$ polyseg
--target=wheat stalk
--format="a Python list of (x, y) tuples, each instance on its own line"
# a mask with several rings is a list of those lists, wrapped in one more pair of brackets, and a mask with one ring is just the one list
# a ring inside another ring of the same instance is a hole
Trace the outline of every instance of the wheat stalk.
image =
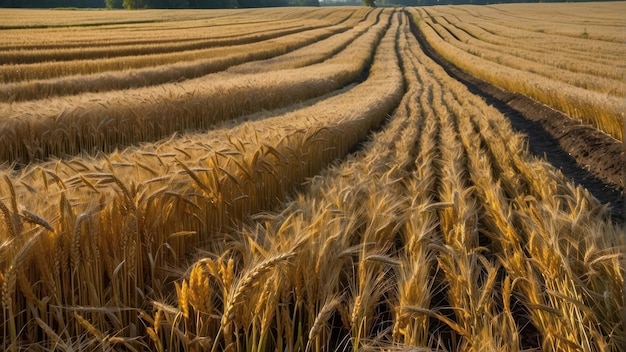
[(254, 285), (256, 284), (258, 279), (269, 271), (278, 264), (292, 258), (296, 254), (292, 252), (290, 253), (282, 253), (266, 259), (250, 269), (244, 272), (242, 276), (234, 283), (234, 287), (231, 291), (225, 303), (220, 326), (220, 331), (223, 331), (224, 336), (226, 339), (227, 345), (230, 345), (231, 340), (232, 322), (235, 317), (234, 312), (236, 306), (242, 303), (245, 297), (246, 292)]

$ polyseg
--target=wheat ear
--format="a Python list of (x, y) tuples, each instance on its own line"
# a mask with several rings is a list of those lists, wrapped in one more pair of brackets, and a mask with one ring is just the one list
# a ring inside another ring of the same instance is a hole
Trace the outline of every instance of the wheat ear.
[(245, 292), (254, 285), (258, 278), (269, 271), (273, 267), (279, 263), (289, 259), (293, 257), (295, 253), (291, 252), (292, 253), (283, 253), (263, 261), (255, 267), (245, 273), (236, 285), (236, 289), (232, 291), (222, 318), (221, 325), (222, 329), (226, 329), (231, 323), (235, 306), (244, 300)]
[(46, 220), (39, 216), (23, 208), (22, 213), (22, 218), (27, 222), (38, 225), (42, 226), (51, 232), (54, 232), (54, 229)]
[(309, 332), (309, 343), (318, 336), (321, 330), (328, 321), (338, 305), (341, 303), (341, 297), (337, 296), (334, 296), (326, 301), (317, 315), (312, 327)]
[(18, 234), (17, 231), (12, 215), (10, 211), (2, 201), (0, 201), (0, 217), (2, 217), (7, 225), (7, 227), (9, 231), (9, 235), (13, 238), (17, 237)]

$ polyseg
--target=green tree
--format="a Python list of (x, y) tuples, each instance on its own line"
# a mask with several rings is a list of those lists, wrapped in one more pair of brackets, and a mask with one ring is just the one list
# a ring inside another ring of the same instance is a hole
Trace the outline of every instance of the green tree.
[(239, 6), (236, 0), (189, 0), (189, 8), (206, 8), (210, 9), (213, 8), (217, 9), (222, 8), (231, 8)]
[(376, 7), (375, 0), (362, 0), (362, 2), (365, 6)]
[(119, 8), (123, 8), (123, 0), (105, 0), (105, 4), (106, 8), (111, 9)]
[(288, 0), (288, 6), (320, 6), (319, 1), (320, 0)]
[(105, 6), (105, 2), (102, 0), (0, 0), (0, 8), (48, 8), (65, 7), (88, 8), (101, 8)]
[(142, 5), (143, 1), (141, 0), (123, 0), (123, 7), (127, 9), (137, 9), (143, 7)]
[(189, 1), (187, 0), (144, 0), (145, 2), (145, 7), (152, 8), (189, 8)]
[(287, 6), (287, 0), (238, 0), (239, 7), (244, 8), (269, 7)]

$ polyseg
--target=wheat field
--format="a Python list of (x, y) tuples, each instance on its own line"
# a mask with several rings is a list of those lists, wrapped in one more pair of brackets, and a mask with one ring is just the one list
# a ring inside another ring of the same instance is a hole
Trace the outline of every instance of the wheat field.
[[(565, 113), (574, 118), (590, 123), (623, 142), (624, 120), (624, 99), (626, 95), (626, 65), (623, 59), (626, 48), (626, 26), (622, 14), (625, 8), (623, 4), (593, 3), (567, 7), (556, 4), (548, 4), (531, 7), (523, 4), (485, 7), (442, 7), (414, 9), (413, 15), (431, 44), (449, 60), (476, 76), (507, 90), (522, 93)], [(579, 13), (590, 13), (581, 17)]]
[[(512, 75), (501, 78), (512, 83), (517, 71), (554, 63), (593, 78), (584, 88), (611, 97), (623, 97), (619, 74), (607, 67), (623, 65), (618, 54), (624, 38), (593, 23), (613, 19), (623, 3), (602, 3), (597, 13), (585, 8), (588, 38), (577, 38), (576, 26), (546, 26), (535, 32), (568, 42), (566, 58), (518, 42), (516, 51), (497, 49), (496, 27), (504, 33), (504, 15), (537, 18), (535, 5), (371, 9), (357, 7), (179, 11), (72, 12), (73, 22), (60, 15), (41, 22), (46, 10), (1, 10), (0, 35), (0, 318), (0, 350), (15, 351), (621, 351), (626, 343), (624, 227), (588, 190), (574, 183), (546, 160), (529, 153), (526, 136), (513, 130), (507, 117), (448, 74), (423, 51), (410, 27), (416, 26), (439, 52), (462, 58), (471, 50), (485, 51), (486, 61), (498, 51), (508, 53), (497, 69)], [(583, 39), (606, 43), (596, 61), (587, 56)], [(539, 22), (520, 22), (506, 31), (528, 31)], [(559, 76), (558, 84), (574, 85), (575, 73)], [(562, 21), (584, 21), (565, 12)], [(555, 76), (541, 78), (557, 85)]]

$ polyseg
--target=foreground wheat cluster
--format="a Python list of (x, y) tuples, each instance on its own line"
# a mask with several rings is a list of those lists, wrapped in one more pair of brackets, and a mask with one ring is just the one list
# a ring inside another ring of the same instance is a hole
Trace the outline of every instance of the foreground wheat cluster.
[(513, 131), (505, 117), (448, 75), (423, 52), (411, 30), (412, 22), (452, 24), (459, 16), (416, 9), (346, 8), (203, 11), (139, 12), (140, 17), (120, 11), (108, 20), (75, 13), (77, 25), (70, 28), (51, 20), (48, 27), (20, 29), (34, 23), (8, 22), (0, 44), (0, 115), (0, 279), (2, 350), (67, 351), (291, 351), (382, 350), (518, 351), (538, 348), (547, 351), (619, 351), (626, 343), (623, 321), (624, 289), (623, 228), (611, 220), (609, 211), (584, 189), (574, 185), (550, 164), (527, 153), (524, 136)]

